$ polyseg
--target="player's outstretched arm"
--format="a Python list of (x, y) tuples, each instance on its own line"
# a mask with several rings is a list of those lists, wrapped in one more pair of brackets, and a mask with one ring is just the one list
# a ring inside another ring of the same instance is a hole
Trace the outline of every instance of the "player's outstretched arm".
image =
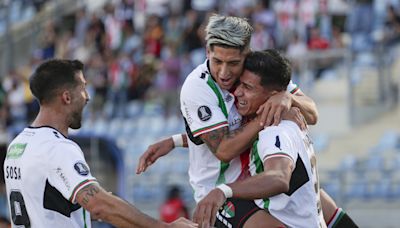
[[(230, 197), (253, 200), (251, 199), (261, 199), (270, 197), (288, 191), (291, 175), (293, 168), (293, 162), (291, 159), (284, 157), (268, 158), (264, 163), (265, 171), (257, 175), (248, 178), (242, 181), (238, 181), (227, 185), (231, 188)], [(197, 204), (193, 217), (194, 222), (198, 223), (202, 227), (207, 227), (215, 222), (215, 215), (218, 209), (222, 206), (226, 199), (226, 194), (220, 187), (213, 190)]]
[(181, 140), (181, 145), (176, 145), (176, 144), (173, 139), (173, 137), (179, 137), (179, 134), (159, 141), (149, 146), (145, 152), (143, 153), (139, 159), (138, 166), (137, 164), (136, 174), (139, 174), (146, 171), (146, 169), (150, 166), (159, 158), (166, 155), (170, 152), (176, 147), (179, 146), (183, 147), (187, 147), (187, 135), (185, 134), (180, 134)]
[(121, 199), (107, 192), (96, 183), (85, 186), (77, 193), (76, 200), (80, 205), (90, 212), (93, 219), (101, 220), (111, 224), (117, 227), (167, 227), (173, 227), (192, 228), (197, 227), (197, 224), (182, 218), (172, 223), (168, 224), (157, 220), (141, 212), (132, 205)]

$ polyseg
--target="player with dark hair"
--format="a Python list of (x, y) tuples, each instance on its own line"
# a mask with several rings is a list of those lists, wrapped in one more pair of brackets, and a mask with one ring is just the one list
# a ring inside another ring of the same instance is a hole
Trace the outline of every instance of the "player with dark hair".
[[(287, 227), (306, 228), (322, 228), (326, 226), (322, 212), (320, 197), (320, 191), (316, 161), (311, 138), (307, 131), (302, 130), (292, 121), (284, 120), (277, 126), (269, 126), (259, 132), (258, 138), (254, 141), (250, 155), (250, 169), (252, 177), (229, 184), (220, 184), (198, 203), (193, 217), (197, 217), (200, 225), (208, 227), (208, 224), (214, 224), (215, 219), (214, 215), (227, 199), (231, 198), (248, 199), (254, 199), (259, 208), (263, 209)], [(240, 79), (240, 84), (235, 90), (238, 112), (244, 117), (252, 119), (257, 117), (256, 112), (260, 106), (273, 95), (286, 89), (291, 77), (291, 68), (289, 62), (275, 50), (268, 50), (261, 52), (253, 52), (248, 55), (244, 64), (244, 72)], [(357, 227), (348, 217), (342, 220), (342, 227)], [(219, 210), (217, 218), (228, 215), (226, 206), (224, 210)], [(269, 223), (267, 227), (277, 227)], [(211, 211), (205, 214), (204, 211)]]
[[(277, 125), (283, 119), (297, 120), (299, 125), (305, 128), (305, 124), (301, 115), (292, 115), (297, 112), (290, 107), (298, 107), (308, 124), (316, 124), (318, 116), (316, 106), (309, 97), (305, 96), (297, 86), (290, 81), (285, 91), (277, 93), (266, 101), (259, 110), (260, 116), (246, 123), (236, 109), (233, 92), (243, 71), (243, 66), (246, 56), (250, 51), (249, 45), (252, 29), (249, 23), (245, 19), (234, 17), (215, 15), (210, 18), (206, 28), (207, 60), (192, 71), (186, 79), (182, 87), (181, 96), (181, 109), (186, 125), (186, 134), (178, 134), (149, 146), (148, 150), (141, 156), (137, 169), (137, 173), (143, 172), (160, 157), (168, 153), (176, 146), (188, 146), (190, 162), (189, 173), (190, 182), (194, 190), (194, 197), (197, 202), (217, 185), (223, 183), (230, 183), (240, 178), (245, 178), (248, 158), (246, 151), (251, 147), (251, 143), (261, 129), (266, 125)], [(232, 224), (251, 225), (261, 225), (260, 221), (268, 222), (264, 212), (251, 201), (238, 199), (235, 206), (241, 210), (236, 212), (235, 216), (229, 219)], [(323, 204), (323, 210), (327, 212), (327, 222), (335, 212), (337, 207), (328, 195), (324, 193)], [(221, 220), (221, 226), (225, 226)]]
[(142, 213), (133, 206), (103, 189), (95, 178), (91, 175), (89, 167), (79, 146), (68, 138), (68, 128), (77, 129), (81, 127), (82, 113), (83, 109), (89, 100), (89, 96), (86, 89), (86, 81), (83, 75), (83, 64), (77, 60), (49, 60), (38, 67), (30, 79), (30, 88), (35, 97), (39, 100), (40, 110), (38, 115), (31, 125), (23, 130), (9, 145), (4, 165), (4, 173), (9, 207), (13, 226), (34, 227), (91, 227), (91, 218), (99, 219), (119, 227), (198, 227), (194, 223), (182, 218), (170, 224), (158, 221)]

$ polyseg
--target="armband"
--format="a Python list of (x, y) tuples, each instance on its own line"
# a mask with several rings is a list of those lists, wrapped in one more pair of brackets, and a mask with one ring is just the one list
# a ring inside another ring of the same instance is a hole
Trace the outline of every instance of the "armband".
[(183, 138), (181, 134), (176, 134), (172, 136), (172, 139), (174, 143), (174, 147), (183, 147)]
[(221, 190), (224, 194), (226, 198), (230, 198), (234, 195), (233, 194), (232, 188), (225, 184), (220, 184), (222, 185), (218, 185), (217, 188)]

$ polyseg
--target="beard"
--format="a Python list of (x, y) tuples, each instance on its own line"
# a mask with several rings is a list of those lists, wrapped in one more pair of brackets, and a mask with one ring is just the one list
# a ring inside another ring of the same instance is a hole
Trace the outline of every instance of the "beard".
[(72, 129), (77, 129), (81, 128), (82, 115), (82, 111), (77, 111), (73, 113), (72, 113), (70, 126), (68, 126)]

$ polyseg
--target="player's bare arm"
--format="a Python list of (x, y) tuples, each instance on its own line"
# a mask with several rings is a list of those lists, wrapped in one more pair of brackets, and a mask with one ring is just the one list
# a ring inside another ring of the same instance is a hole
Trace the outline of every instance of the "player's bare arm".
[(213, 154), (216, 154), (218, 148), (224, 136), (228, 134), (229, 132), (229, 131), (228, 127), (223, 127), (203, 134), (199, 137), (201, 138), (203, 142), (205, 142), (210, 150)]
[[(231, 131), (224, 135), (217, 149), (216, 155), (221, 161), (228, 162), (232, 159), (238, 156), (245, 150), (251, 146), (251, 142), (253, 142), (257, 136), (259, 131), (264, 127), (259, 125), (259, 116), (235, 130)], [(288, 111), (283, 113), (283, 119), (291, 120), (295, 122), (301, 129), (306, 129), (306, 124), (304, 118), (300, 111), (298, 107), (291, 107)]]
[(297, 94), (289, 94), (292, 98), (292, 106), (294, 107), (298, 107), (303, 115), (308, 125), (314, 125), (317, 123), (318, 119), (318, 111), (315, 103), (311, 98), (307, 96), (300, 90), (295, 93)]
[[(138, 163), (136, 171), (136, 175), (146, 171), (146, 169), (150, 166), (159, 158), (166, 155), (173, 150), (176, 146), (171, 136), (168, 138), (164, 139), (150, 145), (147, 149), (141, 156)], [(183, 143), (182, 142), (182, 147), (188, 147), (187, 136), (185, 133), (181, 134), (181, 135)]]
[[(267, 198), (288, 191), (292, 171), (294, 165), (291, 159), (283, 157), (268, 158), (264, 163), (265, 171), (257, 175), (248, 178), (242, 181), (238, 181), (227, 185), (231, 187), (233, 193), (232, 197), (252, 200), (253, 199), (258, 199)], [(195, 222), (207, 227), (208, 224), (214, 224), (215, 220), (215, 212), (222, 206), (226, 199), (225, 194), (219, 189), (217, 188), (213, 190), (197, 204), (193, 217)], [(249, 186), (253, 186), (250, 189)]]
[(239, 127), (239, 128), (235, 130), (229, 131), (228, 127), (219, 128), (210, 132), (205, 133), (200, 136), (202, 140), (206, 143), (209, 148), (216, 156), (220, 160), (224, 162), (228, 162), (232, 159), (238, 156), (248, 148), (249, 148), (251, 143), (255, 138), (260, 130), (262, 129), (258, 123), (258, 120), (254, 119), (248, 123)]
[(188, 227), (197, 227), (197, 225), (185, 219), (178, 220), (174, 223), (168, 224), (158, 221), (144, 214), (125, 201), (107, 192), (97, 184), (91, 184), (86, 186), (77, 193), (76, 201), (83, 207), (90, 212), (93, 218), (105, 221), (117, 227)]
[(312, 125), (316, 123), (318, 118), (318, 114), (316, 106), (313, 100), (300, 91), (297, 91), (296, 94), (292, 94), (286, 91), (282, 91), (277, 93), (269, 98), (263, 105), (261, 105), (257, 112), (258, 115), (260, 115), (260, 125), (264, 126), (277, 125), (279, 124), (282, 118), (283, 113), (287, 112), (291, 107), (298, 107), (305, 118), (308, 124)]
[[(275, 195), (288, 191), (292, 172), (294, 167), (294, 163), (290, 158), (286, 157), (272, 157), (265, 160), (264, 163), (264, 172), (248, 178), (242, 181), (233, 183), (228, 185), (232, 188), (233, 193), (233, 197), (245, 199), (259, 199), (268, 198)], [(252, 188), (247, 187), (252, 185)]]

